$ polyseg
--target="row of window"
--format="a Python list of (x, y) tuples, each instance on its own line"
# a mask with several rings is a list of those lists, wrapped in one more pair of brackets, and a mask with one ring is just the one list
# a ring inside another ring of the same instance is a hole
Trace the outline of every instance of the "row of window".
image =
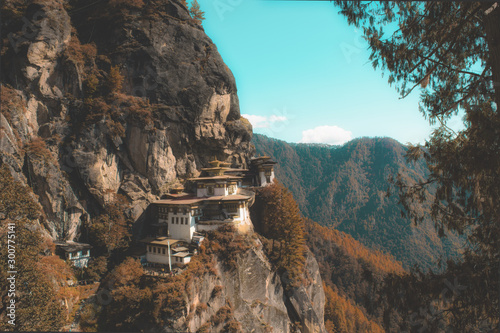
[(163, 247), (157, 247), (148, 245), (148, 252), (152, 253), (156, 253), (165, 255), (166, 253), (166, 249)]
[[(182, 213), (183, 214), (187, 214), (191, 211), (189, 209), (185, 208), (181, 209), (177, 207), (169, 207), (171, 208), (165, 207), (159, 207), (159, 212), (161, 216), (161, 213), (166, 213), (170, 212), (174, 214)], [(201, 214), (201, 209), (195, 209), (191, 212), (192, 214), (193, 215), (197, 215)]]
[(81, 257), (79, 256), (90, 256), (90, 250), (85, 250), (87, 251), (70, 252), (68, 256), (69, 258), (69, 259)]
[[(234, 203), (235, 204), (231, 203), (229, 204), (225, 204), (224, 207), (225, 210), (230, 213), (236, 213), (238, 210), (238, 208), (242, 208), (244, 207), (240, 204)], [(183, 225), (185, 224), (189, 224), (189, 218), (187, 217), (171, 217), (171, 224), (179, 224)], [(159, 218), (164, 220), (168, 220), (168, 214), (159, 214)], [(195, 222), (199, 222), (199, 218), (197, 215), (195, 218)]]
[[(207, 193), (210, 194), (214, 194), (214, 187), (207, 187)], [(236, 191), (236, 189), (234, 188), (228, 187), (230, 188), (228, 190), (230, 194), (235, 193)]]
[[(166, 248), (162, 247), (157, 247), (148, 245), (148, 252), (156, 254), (160, 254), (165, 255), (167, 254)], [(182, 262), (182, 258), (178, 257), (173, 257), (175, 262)]]
[(206, 185), (208, 184), (199, 184), (198, 183), (197, 188), (215, 188), (213, 187), (220, 188), (225, 188), (226, 186), (226, 184), (212, 184)]
[[(171, 224), (179, 224), (179, 221), (181, 225), (188, 225), (189, 223), (189, 218), (180, 217), (172, 217), (171, 220)], [(198, 220), (198, 218), (195, 218), (195, 222), (199, 221)]]
[(182, 214), (186, 214), (188, 213), (188, 209), (187, 208), (171, 207), (159, 207), (159, 212), (162, 213), (166, 213), (171, 212), (175, 214), (182, 213)]
[(237, 204), (225, 204), (224, 207), (228, 212), (237, 212), (238, 208), (239, 205)]

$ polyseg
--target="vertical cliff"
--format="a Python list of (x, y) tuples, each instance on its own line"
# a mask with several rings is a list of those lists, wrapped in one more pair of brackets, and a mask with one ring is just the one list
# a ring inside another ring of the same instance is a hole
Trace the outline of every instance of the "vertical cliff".
[[(192, 20), (183, 2), (178, 0), (115, 0), (91, 2), (80, 0), (7, 0), (2, 3), (1, 96), (0, 135), (0, 165), (7, 165), (15, 178), (30, 186), (43, 210), (41, 226), (52, 239), (78, 239), (83, 224), (103, 211), (117, 193), (124, 196), (132, 206), (126, 213), (139, 224), (149, 203), (158, 198), (176, 182), (198, 174), (198, 170), (214, 158), (244, 166), (255, 150), (251, 144), (252, 130), (250, 123), (241, 117), (234, 77), (201, 26)], [(175, 316), (164, 315), (178, 309), (163, 307), (161, 313), (151, 312), (151, 308), (169, 300), (167, 282), (151, 281), (153, 296), (150, 308), (134, 308), (134, 315), (141, 313), (155, 322), (152, 328), (221, 331), (226, 325), (235, 324), (234, 328), (250, 332), (290, 332), (301, 326), (304, 332), (323, 332), (324, 295), (316, 261), (309, 252), (303, 286), (288, 288), (286, 276), (280, 276), (269, 262), (258, 239), (253, 237), (250, 246), (240, 253), (232, 267), (227, 267), (222, 258), (215, 256), (213, 270), (176, 285), (173, 290), (182, 294), (183, 306)], [(114, 309), (110, 304), (101, 314)], [(144, 274), (137, 279), (149, 280)], [(142, 288), (135, 284), (129, 288)]]
[(3, 19), (2, 78), (2, 106), (0, 120), (0, 161), (9, 165), (16, 177), (32, 187), (45, 213), (44, 223), (53, 238), (73, 239), (77, 236), (81, 222), (98, 213), (114, 193), (125, 194), (133, 204), (130, 213), (136, 220), (151, 201), (178, 179), (194, 175), (212, 157), (244, 164), (253, 151), (250, 142), (252, 132), (249, 123), (241, 119), (234, 76), (222, 60), (215, 46), (200, 26), (191, 19), (185, 6), (179, 1), (150, 1), (139, 6), (130, 1), (103, 1), (90, 4), (84, 1), (43, 0), (6, 0), (2, 6)]

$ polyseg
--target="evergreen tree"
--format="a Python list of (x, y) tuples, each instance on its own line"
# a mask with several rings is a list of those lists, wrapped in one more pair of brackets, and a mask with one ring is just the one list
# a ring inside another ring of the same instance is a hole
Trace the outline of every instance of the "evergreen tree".
[(292, 284), (299, 281), (304, 265), (305, 240), (304, 233), (304, 221), (301, 215), (297, 204), (294, 199), (292, 194), (281, 184), (276, 181), (259, 191), (265, 202), (263, 215), (262, 219), (264, 236), (272, 240), (271, 256), (275, 259), (279, 268), (286, 270), (289, 274)]
[(193, 20), (199, 24), (203, 23), (202, 22), (205, 18), (205, 14), (200, 8), (200, 6), (197, 0), (193, 0), (191, 4), (190, 11), (191, 17), (192, 15)]
[(128, 203), (125, 197), (120, 195), (116, 195), (113, 201), (106, 205), (105, 212), (93, 220), (89, 230), (90, 234), (89, 236), (91, 244), (95, 246), (97, 253), (110, 255), (112, 251), (117, 251), (126, 249), (130, 240), (130, 226), (132, 222), (125, 214), (124, 212), (128, 207)]
[[(432, 204), (431, 215), (442, 234), (448, 229), (468, 234), (469, 246), (461, 262), (454, 264), (450, 263), (447, 272), (442, 276), (455, 276), (459, 273), (469, 284), (455, 297), (447, 311), (451, 327), (457, 331), (470, 331), (480, 326), (493, 328), (499, 323), (500, 203), (500, 116), (498, 108), (500, 100), (500, 9), (495, 2), (390, 2), (370, 3), (335, 1), (349, 22), (357, 26), (362, 26), (371, 50), (371, 60), (374, 67), (389, 72), (389, 84), (395, 83), (403, 98), (407, 96), (417, 87), (421, 87), (421, 111), (432, 123), (440, 125), (426, 144), (426, 150), (421, 147), (411, 147), (408, 156), (411, 161), (424, 156), (431, 172), (427, 181), (408, 187), (399, 178), (395, 180), (402, 203), (416, 222), (422, 220), (422, 215), (410, 209), (412, 202), (425, 200), (424, 191), (431, 184), (437, 184), (438, 188)], [(447, 121), (460, 111), (465, 112), (465, 129), (457, 133), (447, 126)], [(386, 37), (383, 28), (388, 25), (393, 32)]]
[(109, 91), (109, 92), (114, 93), (119, 92), (122, 90), (123, 80), (124, 82), (124, 77), (120, 72), (119, 66), (112, 66), (110, 70), (107, 80), (107, 87)]

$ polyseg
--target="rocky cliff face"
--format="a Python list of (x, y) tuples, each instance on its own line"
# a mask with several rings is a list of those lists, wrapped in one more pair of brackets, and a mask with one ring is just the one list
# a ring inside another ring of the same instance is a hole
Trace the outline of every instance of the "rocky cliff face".
[(216, 275), (207, 274), (193, 281), (190, 288), (191, 292), (187, 296), (186, 304), (190, 304), (183, 315), (174, 320), (171, 325), (163, 328), (167, 331), (205, 331), (218, 331), (222, 311), (229, 304), (232, 318), (239, 323), (242, 332), (288, 332), (321, 333), (326, 332), (323, 321), (325, 296), (317, 263), (313, 255), (308, 251), (303, 279), (304, 285), (297, 287), (289, 287), (285, 276), (280, 277), (272, 267), (264, 253), (260, 241), (255, 240), (255, 244), (248, 250), (238, 256), (236, 269), (228, 269), (221, 262), (217, 260)]
[[(0, 117), (0, 161), (9, 165), (16, 178), (31, 185), (45, 213), (45, 226), (53, 238), (73, 239), (77, 236), (81, 221), (98, 213), (115, 192), (123, 194), (134, 203), (130, 213), (136, 220), (151, 201), (178, 179), (194, 175), (213, 156), (242, 165), (253, 152), (250, 142), (252, 132), (249, 123), (241, 119), (234, 78), (201, 26), (193, 22), (186, 7), (178, 1), (151, 1), (140, 8), (134, 6), (132, 1), (114, 1), (89, 4), (81, 1), (35, 0), (24, 6), (25, 1), (9, 0), (3, 4), (4, 19), (2, 59), (2, 113)], [(96, 78), (105, 90), (111, 67), (116, 67), (123, 78), (122, 87), (111, 94), (104, 92), (97, 98), (90, 87)], [(148, 107), (147, 122), (141, 116), (142, 106)], [(102, 107), (105, 111), (96, 116), (96, 107)]]
[[(7, 164), (15, 178), (32, 187), (44, 212), (41, 222), (51, 239), (77, 239), (83, 222), (99, 214), (116, 193), (124, 195), (132, 205), (128, 213), (138, 222), (149, 204), (176, 182), (194, 175), (214, 157), (242, 166), (254, 152), (251, 125), (240, 116), (235, 80), (202, 27), (192, 20), (186, 7), (178, 0), (147, 1), (115, 0), (88, 3), (80, 0), (29, 0), (5, 0), (2, 5), (3, 20), (1, 62), (0, 164)], [(316, 261), (312, 255), (308, 255), (303, 287), (285, 288), (286, 278), (273, 271), (258, 242), (239, 257), (236, 269), (228, 270), (218, 263), (217, 273), (198, 278), (187, 294), (189, 308), (166, 329), (185, 329), (196, 331), (217, 315), (230, 310), (245, 332), (290, 332), (297, 322), (305, 332), (323, 332), (324, 295)], [(216, 323), (212, 322), (212, 330), (223, 330)]]

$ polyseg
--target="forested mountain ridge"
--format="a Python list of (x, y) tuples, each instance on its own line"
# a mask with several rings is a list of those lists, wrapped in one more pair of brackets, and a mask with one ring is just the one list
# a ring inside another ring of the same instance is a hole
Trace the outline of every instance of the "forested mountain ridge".
[[(417, 264), (424, 268), (436, 268), (436, 263), (441, 256), (445, 258), (456, 256), (460, 254), (460, 239), (453, 234), (443, 239), (439, 238), (432, 222), (427, 219), (420, 225), (416, 226), (407, 218), (401, 216), (402, 208), (398, 203), (397, 195), (387, 196), (388, 178), (398, 173), (410, 183), (423, 179), (429, 173), (423, 160), (407, 165), (404, 155), (407, 150), (405, 146), (390, 138), (362, 138), (353, 140), (342, 146), (323, 146), (303, 144), (291, 144), (255, 133), (252, 141), (255, 145), (257, 153), (269, 155), (277, 160), (276, 175), (293, 193), (304, 215), (321, 224), (332, 226), (349, 234), (369, 247), (390, 253), (406, 267)], [(420, 209), (427, 210), (428, 206), (423, 205)]]

